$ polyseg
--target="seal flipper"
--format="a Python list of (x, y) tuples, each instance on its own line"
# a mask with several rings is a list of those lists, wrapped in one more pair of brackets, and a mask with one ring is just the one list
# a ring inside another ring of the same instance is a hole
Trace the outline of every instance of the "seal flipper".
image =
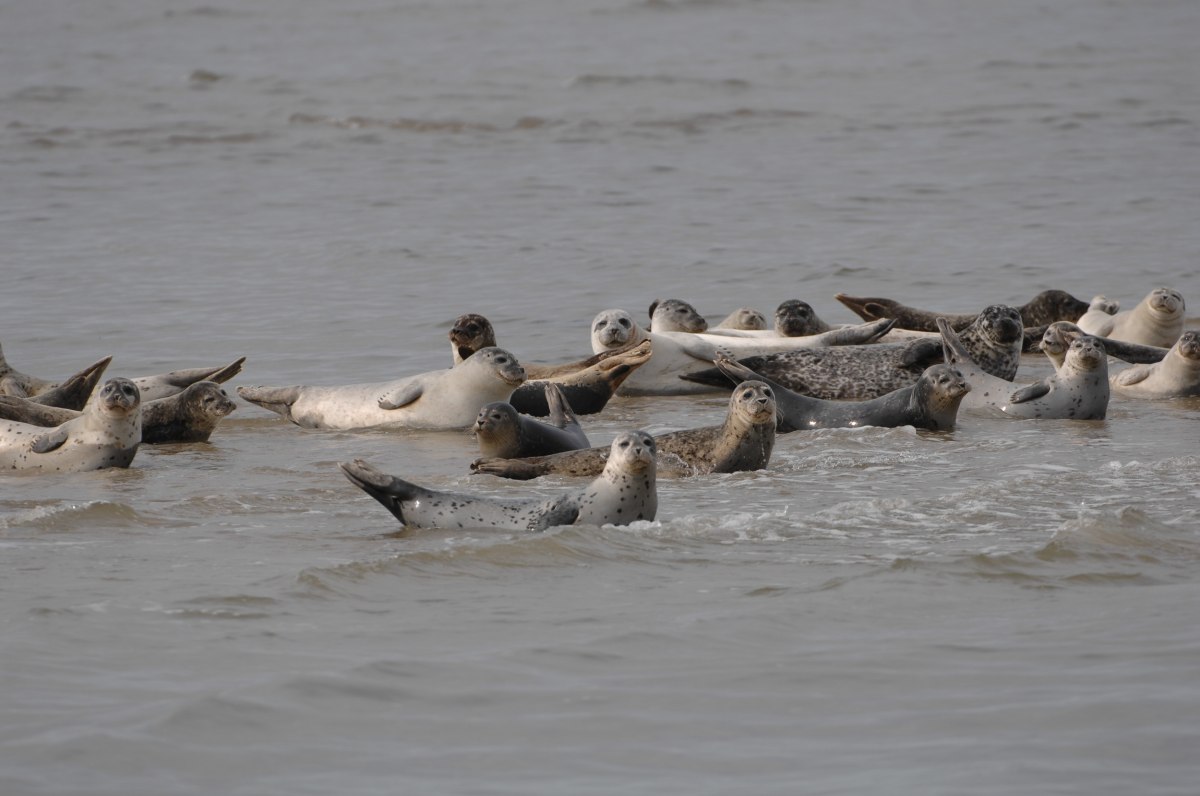
[(424, 394), (424, 386), (419, 382), (410, 381), (389, 393), (385, 394), (378, 399), (378, 404), (381, 409), (392, 410), (404, 407), (417, 401)]
[(873, 321), (885, 318), (894, 318), (896, 314), (895, 303), (889, 299), (848, 296), (842, 293), (836, 293), (833, 297), (865, 321)]
[(490, 457), (492, 458), (480, 458), (473, 461), (470, 466), (472, 472), (495, 475), (501, 477), (517, 480), (530, 480), (550, 472), (550, 469), (539, 463), (525, 459), (507, 459)]
[(356, 459), (352, 462), (340, 462), (339, 466), (349, 480), (388, 509), (401, 523), (405, 523), (402, 502), (406, 500), (413, 500), (426, 491), (415, 485), (391, 475), (386, 474), (374, 468), (361, 459)]
[(47, 406), (81, 411), (99, 383), (112, 357), (110, 356), (102, 359), (75, 374), (60, 384), (31, 398), (35, 402)]
[(32, 400), (10, 396), (0, 396), (0, 418), (12, 420), (30, 425), (45, 427), (56, 427), (80, 415), (78, 411), (43, 405)]
[(1145, 364), (1139, 364), (1117, 373), (1113, 378), (1113, 383), (1122, 386), (1128, 386), (1136, 384), (1146, 379), (1153, 372), (1153, 368)]
[(30, 450), (34, 453), (47, 453), (56, 450), (64, 445), (67, 441), (69, 437), (69, 432), (60, 426), (48, 432), (42, 434), (32, 439), (30, 443)]
[(1044, 380), (1014, 391), (1009, 398), (1010, 403), (1017, 404), (1027, 402), (1045, 396), (1050, 392), (1051, 386), (1049, 380)]

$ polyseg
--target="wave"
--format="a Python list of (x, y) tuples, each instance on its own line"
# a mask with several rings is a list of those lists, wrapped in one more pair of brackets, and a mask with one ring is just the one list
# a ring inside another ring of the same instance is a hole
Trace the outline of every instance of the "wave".
[(0, 518), (0, 529), (28, 529), (45, 532), (66, 532), (96, 528), (124, 529), (133, 527), (140, 528), (155, 528), (176, 526), (180, 523), (161, 517), (141, 512), (126, 504), (101, 500), (78, 502), (40, 503), (19, 506), (13, 514)]

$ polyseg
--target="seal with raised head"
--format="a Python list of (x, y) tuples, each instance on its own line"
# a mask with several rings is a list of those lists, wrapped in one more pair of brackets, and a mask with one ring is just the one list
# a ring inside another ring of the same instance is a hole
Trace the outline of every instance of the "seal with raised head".
[(588, 486), (550, 499), (501, 499), (428, 489), (379, 471), (360, 460), (339, 464), (347, 478), (381, 503), (407, 528), (490, 528), (519, 531), (541, 531), (557, 525), (626, 525), (639, 520), (652, 521), (657, 513), (655, 441), (648, 433), (637, 431), (621, 433), (613, 442), (602, 471)]
[[(1057, 369), (1061, 367), (1070, 344), (1076, 337), (1087, 334), (1076, 325), (1068, 322), (1057, 322), (1047, 326), (1041, 337), (1037, 350), (1045, 354)], [(1129, 363), (1151, 364), (1161, 361), (1167, 354), (1170, 349), (1096, 337), (1103, 345), (1108, 355)]]
[(654, 299), (649, 308), (650, 324), (647, 331), (660, 332), (669, 332), (699, 333), (708, 330), (707, 322), (700, 314), (693, 305), (685, 301), (677, 299)]
[(713, 328), (717, 330), (722, 329), (740, 331), (763, 331), (768, 330), (766, 316), (759, 310), (748, 307), (740, 307), (728, 315)]
[(1169, 288), (1159, 287), (1152, 291), (1131, 310), (1119, 312), (1114, 315), (1089, 314), (1079, 319), (1078, 325), (1085, 333), (1110, 339), (1166, 348), (1170, 348), (1183, 332), (1185, 323), (1185, 303), (1181, 292)]
[(436, 429), (465, 429), (473, 423), (481, 406), (492, 401), (507, 401), (515, 388), (525, 380), (525, 372), (514, 356), (504, 349), (493, 347), (483, 349), (453, 368), (415, 375), (391, 381), (337, 386), (242, 386), (237, 389), (241, 397), (278, 414), (298, 425), (311, 428), (350, 429), (377, 427)]
[(896, 390), (874, 399), (863, 401), (840, 401), (819, 399), (797, 393), (764, 377), (736, 361), (721, 357), (716, 362), (717, 367), (735, 383), (755, 379), (766, 383), (774, 389), (778, 413), (778, 434), (799, 430), (869, 426), (888, 427), (910, 426), (931, 431), (946, 431), (954, 428), (960, 403), (970, 388), (962, 374), (951, 365), (935, 364), (926, 369), (914, 384)]
[(520, 414), (509, 402), (492, 402), (481, 408), (473, 427), (474, 434), (479, 444), (481, 454), (486, 457), (511, 458), (549, 454), (590, 447), (590, 442), (559, 388), (554, 383), (544, 383), (545, 398), (550, 409), (548, 423)]
[(592, 320), (592, 351), (601, 352), (649, 339), (652, 345), (651, 359), (633, 373), (617, 393), (625, 395), (655, 395), (688, 394), (711, 391), (712, 386), (704, 382), (686, 381), (681, 376), (709, 368), (718, 354), (736, 358), (798, 349), (871, 342), (891, 329), (891, 321), (881, 321), (800, 338), (745, 338), (705, 333), (645, 332), (625, 310), (611, 309), (600, 313)]
[[(216, 382), (203, 381), (191, 385), (175, 395), (142, 403), (142, 442), (146, 444), (207, 441), (220, 420), (236, 409), (236, 405)], [(47, 406), (31, 400), (5, 396), (0, 398), (0, 417), (37, 426), (57, 426), (82, 415), (80, 411)]]
[[(662, 470), (687, 475), (763, 469), (769, 461), (775, 440), (777, 406), (772, 388), (760, 380), (738, 384), (731, 396), (726, 417), (721, 425), (666, 433), (655, 437)], [(476, 472), (523, 480), (553, 473), (572, 476), (591, 476), (603, 469), (608, 452), (606, 448), (590, 448), (547, 456), (512, 459), (483, 458), (472, 463), (471, 469)]]
[[(826, 400), (869, 400), (914, 384), (929, 366), (943, 362), (942, 344), (935, 338), (916, 338), (902, 343), (805, 349), (756, 357), (739, 358), (739, 363), (760, 376), (800, 394)], [(682, 376), (683, 379), (725, 389), (729, 388), (730, 380), (720, 369), (715, 367)]]
[(77, 472), (115, 467), (128, 467), (134, 458), (142, 438), (140, 397), (137, 386), (130, 379), (114, 378), (105, 382), (94, 401), (90, 402), (82, 414), (56, 427), (48, 428), (12, 421), (0, 422), (0, 470)]
[[(910, 307), (888, 298), (876, 298), (854, 297), (838, 292), (834, 297), (866, 321), (884, 318), (895, 318), (897, 328), (936, 333), (937, 329), (936, 318), (945, 318), (952, 328), (958, 330), (970, 325), (976, 318), (978, 314), (960, 314), (936, 312)], [(1023, 306), (1017, 308), (1024, 327), (1039, 327), (1059, 320), (1075, 321), (1088, 310), (1089, 304), (1061, 290), (1047, 290), (1040, 293)]]
[(1024, 332), (1020, 313), (1014, 308), (1003, 305), (991, 305), (984, 309), (972, 322), (958, 332), (960, 340), (970, 353), (975, 363), (991, 374), (1008, 381), (1014, 381), (1018, 369), (1023, 348)]
[(1200, 395), (1200, 331), (1190, 330), (1183, 333), (1160, 362), (1151, 364), (1138, 364), (1110, 376), (1110, 385), (1121, 394), (1147, 398), (1174, 398)]

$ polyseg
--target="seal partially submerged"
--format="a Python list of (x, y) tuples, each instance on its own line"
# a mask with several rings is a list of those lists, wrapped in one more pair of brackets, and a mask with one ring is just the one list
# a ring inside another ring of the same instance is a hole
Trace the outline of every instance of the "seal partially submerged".
[(863, 401), (847, 401), (825, 400), (802, 395), (768, 379), (739, 363), (726, 358), (716, 360), (717, 368), (735, 382), (759, 379), (773, 388), (778, 411), (778, 433), (820, 428), (836, 428), (865, 426), (890, 427), (906, 426), (935, 431), (946, 431), (954, 428), (960, 403), (970, 388), (962, 374), (950, 364), (935, 364), (926, 369), (914, 384), (896, 390), (874, 399)]
[(613, 442), (602, 471), (587, 487), (548, 499), (498, 499), (428, 489), (379, 471), (359, 459), (339, 465), (349, 480), (380, 502), (407, 528), (490, 528), (521, 531), (541, 531), (556, 525), (624, 525), (641, 520), (654, 520), (657, 510), (655, 442), (649, 434), (638, 431), (621, 433)]
[(49, 428), (12, 421), (0, 421), (0, 470), (79, 472), (114, 467), (129, 467), (142, 439), (140, 394), (137, 387), (130, 379), (114, 378), (105, 382), (98, 394), (82, 414), (55, 427)]
[(1159, 363), (1136, 365), (1112, 375), (1109, 384), (1121, 394), (1149, 398), (1170, 398), (1200, 395), (1200, 331), (1190, 330), (1183, 333)]
[[(896, 322), (897, 328), (937, 333), (938, 329), (936, 322), (939, 317), (945, 319), (956, 331), (969, 325), (977, 318), (977, 314), (954, 314), (929, 311), (910, 307), (888, 298), (876, 298), (854, 297), (838, 292), (834, 297), (866, 321), (892, 317)], [(1040, 293), (1023, 306), (1017, 308), (1024, 327), (1036, 327), (1062, 320), (1075, 321), (1088, 310), (1089, 304), (1061, 290), (1047, 290)]]
[(272, 411), (301, 426), (312, 428), (351, 429), (381, 426), (432, 429), (464, 429), (473, 423), (481, 406), (490, 402), (508, 400), (515, 388), (525, 380), (525, 372), (514, 356), (506, 350), (494, 347), (483, 349), (453, 368), (415, 375), (387, 382), (334, 386), (243, 386), (238, 388), (239, 395), (249, 401)]
[(1090, 313), (1079, 319), (1078, 325), (1087, 334), (1123, 341), (1167, 348), (1171, 347), (1183, 332), (1185, 321), (1185, 303), (1181, 292), (1169, 288), (1161, 287), (1152, 291), (1131, 310), (1109, 315), (1102, 313)]
[[(720, 473), (762, 469), (769, 461), (776, 434), (776, 404), (773, 390), (761, 381), (750, 381), (738, 385), (731, 396), (727, 416), (721, 425), (666, 433), (655, 437), (661, 466), (678, 469), (681, 465), (688, 474)], [(589, 476), (598, 473), (604, 467), (608, 451), (604, 448), (590, 448), (547, 456), (512, 459), (478, 459), (470, 465), (473, 471), (524, 480), (551, 473), (574, 476)]]
[(502, 402), (489, 403), (480, 409), (473, 430), (483, 456), (487, 457), (510, 458), (543, 455), (585, 448), (591, 446), (578, 420), (558, 387), (552, 383), (545, 383), (544, 392), (550, 409), (547, 423), (519, 413), (510, 403)]

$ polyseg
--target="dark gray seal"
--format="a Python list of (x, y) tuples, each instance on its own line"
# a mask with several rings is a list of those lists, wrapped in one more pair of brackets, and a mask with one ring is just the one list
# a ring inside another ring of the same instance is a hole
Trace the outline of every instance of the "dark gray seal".
[(797, 393), (730, 359), (721, 358), (716, 361), (717, 367), (735, 383), (754, 379), (764, 382), (773, 387), (779, 416), (777, 432), (784, 433), (799, 430), (869, 426), (884, 427), (910, 426), (933, 431), (948, 431), (954, 428), (960, 403), (970, 388), (962, 374), (955, 367), (945, 364), (932, 365), (924, 371), (915, 383), (867, 401), (841, 401), (817, 399)]
[(822, 320), (808, 302), (793, 299), (782, 302), (777, 308), (774, 317), (774, 329), (779, 336), (790, 337), (803, 336), (823, 333), (833, 330), (832, 326)]
[(627, 525), (636, 521), (653, 520), (657, 512), (656, 455), (654, 439), (644, 431), (622, 433), (613, 442), (602, 471), (587, 487), (550, 499), (499, 499), (428, 489), (379, 471), (359, 459), (339, 465), (349, 480), (380, 502), (407, 528), (489, 528), (519, 531), (541, 531), (557, 525)]
[[(977, 318), (977, 314), (958, 314), (928, 311), (907, 306), (888, 298), (876, 298), (854, 297), (839, 292), (835, 298), (865, 320), (876, 320), (882, 318), (891, 318), (897, 321), (897, 328), (938, 333), (936, 322), (937, 317), (945, 318), (953, 329), (960, 330), (969, 325)], [(1090, 303), (1081, 300), (1062, 290), (1047, 290), (1040, 293), (1023, 306), (1017, 308), (1024, 327), (1036, 327), (1062, 320), (1074, 322), (1088, 310)]]
[[(725, 421), (720, 425), (667, 433), (655, 437), (662, 468), (687, 474), (721, 473), (762, 469), (769, 461), (776, 434), (776, 405), (773, 389), (759, 380), (737, 385), (731, 397)], [(472, 471), (523, 480), (551, 473), (573, 476), (593, 476), (604, 467), (608, 451), (604, 448), (591, 448), (546, 456), (512, 459), (477, 459), (471, 466)]]
[(511, 458), (544, 455), (590, 447), (590, 442), (559, 388), (554, 383), (544, 383), (544, 391), (549, 410), (549, 423), (521, 414), (508, 402), (492, 402), (481, 408), (473, 429), (483, 457)]

